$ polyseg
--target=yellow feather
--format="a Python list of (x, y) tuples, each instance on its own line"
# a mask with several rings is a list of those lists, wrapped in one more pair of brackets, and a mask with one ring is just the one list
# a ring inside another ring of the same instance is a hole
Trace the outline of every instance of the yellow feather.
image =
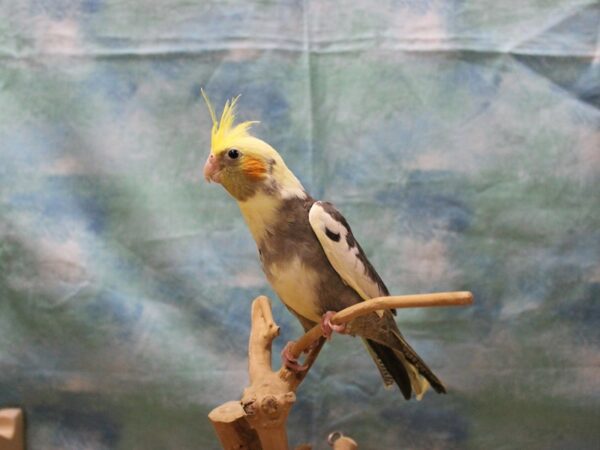
[(257, 121), (247, 121), (235, 125), (235, 110), (239, 96), (227, 101), (224, 106), (219, 122), (214, 109), (203, 88), (201, 92), (206, 103), (213, 123), (211, 135), (211, 153), (216, 156), (226, 150), (233, 148), (240, 150), (245, 156), (246, 163), (242, 165), (252, 181), (258, 181), (267, 175), (267, 161), (272, 160), (277, 163), (272, 166), (272, 172), (268, 176), (275, 180), (279, 189), (280, 198), (290, 198), (294, 197), (305, 198), (306, 194), (301, 183), (287, 167), (279, 154), (267, 143), (251, 135), (248, 129)]
[(227, 100), (223, 109), (221, 116), (220, 121), (217, 121), (215, 111), (204, 90), (200, 90), (206, 103), (213, 123), (211, 135), (211, 153), (216, 154), (227, 149), (236, 141), (242, 138), (251, 136), (248, 131), (253, 124), (258, 123), (257, 121), (247, 121), (234, 125), (235, 121), (235, 109), (240, 95), (230, 100)]

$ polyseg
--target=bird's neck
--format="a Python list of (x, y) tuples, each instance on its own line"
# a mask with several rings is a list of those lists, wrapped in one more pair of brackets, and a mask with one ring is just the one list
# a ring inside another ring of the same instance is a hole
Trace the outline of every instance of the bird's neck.
[(276, 184), (277, 188), (273, 190), (266, 189), (257, 191), (253, 196), (242, 201), (238, 201), (241, 212), (255, 241), (259, 245), (280, 218), (278, 216), (280, 208), (286, 200), (294, 198), (304, 198), (308, 197), (301, 184), (293, 174), (281, 183)]
[(275, 222), (278, 210), (281, 204), (281, 200), (274, 196), (266, 194), (261, 192), (256, 194), (249, 199), (242, 202), (238, 202), (241, 212), (252, 235), (257, 244), (261, 242), (270, 228), (272, 227)]

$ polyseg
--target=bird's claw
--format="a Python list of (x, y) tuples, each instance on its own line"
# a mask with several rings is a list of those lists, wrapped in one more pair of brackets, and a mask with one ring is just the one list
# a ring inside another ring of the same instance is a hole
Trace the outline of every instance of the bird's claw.
[(321, 323), (321, 328), (323, 335), (327, 340), (331, 339), (332, 334), (334, 331), (341, 334), (346, 334), (346, 324), (338, 325), (331, 323), (331, 319), (336, 313), (332, 311), (328, 311), (322, 316)]
[(289, 370), (295, 373), (302, 372), (308, 370), (308, 365), (303, 365), (298, 362), (298, 358), (294, 357), (291, 352), (291, 347), (295, 344), (292, 340), (286, 344), (286, 345), (282, 351), (281, 354), (282, 361), (285, 367)]

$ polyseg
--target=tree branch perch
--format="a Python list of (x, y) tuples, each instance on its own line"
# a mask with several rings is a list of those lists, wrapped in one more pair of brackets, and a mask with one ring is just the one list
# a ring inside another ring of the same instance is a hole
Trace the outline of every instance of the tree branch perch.
[[(305, 372), (293, 373), (283, 366), (276, 373), (272, 368), (272, 342), (279, 334), (279, 328), (273, 318), (269, 298), (259, 295), (252, 304), (252, 324), (248, 349), (249, 358), (248, 363), (250, 386), (245, 389), (240, 402), (228, 402), (214, 409), (209, 416), (224, 449), (229, 450), (289, 450), (285, 424), (291, 408), (296, 399), (295, 391), (306, 376), (308, 371), (315, 361), (325, 341), (319, 324), (307, 332), (291, 347), (291, 353), (298, 358), (305, 350), (310, 350), (305, 362), (308, 368)], [(431, 294), (379, 297), (354, 305), (336, 313), (330, 321), (335, 324), (342, 324), (374, 311), (386, 309), (401, 308), (470, 305), (474, 299), (470, 292), (446, 292)]]
[[(463, 306), (472, 304), (473, 300), (473, 296), (471, 292), (467, 291), (420, 294), (397, 296), (378, 297), (356, 304), (338, 312), (330, 319), (333, 324), (340, 325), (351, 321), (356, 318), (378, 310), (424, 307), (457, 306)], [(321, 327), (317, 325), (300, 337), (291, 349), (292, 356), (298, 357), (314, 342), (322, 336)]]

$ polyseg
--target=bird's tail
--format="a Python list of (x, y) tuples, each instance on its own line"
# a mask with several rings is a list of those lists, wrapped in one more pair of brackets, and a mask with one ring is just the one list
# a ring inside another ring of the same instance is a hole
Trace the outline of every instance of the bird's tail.
[(446, 393), (445, 387), (442, 383), (404, 339), (402, 335), (394, 333), (397, 343), (393, 348), (374, 341), (370, 339), (363, 339), (366, 346), (376, 365), (380, 372), (386, 387), (396, 383), (407, 400), (411, 397), (412, 391), (414, 391), (417, 399), (420, 400), (430, 385), (439, 393)]

